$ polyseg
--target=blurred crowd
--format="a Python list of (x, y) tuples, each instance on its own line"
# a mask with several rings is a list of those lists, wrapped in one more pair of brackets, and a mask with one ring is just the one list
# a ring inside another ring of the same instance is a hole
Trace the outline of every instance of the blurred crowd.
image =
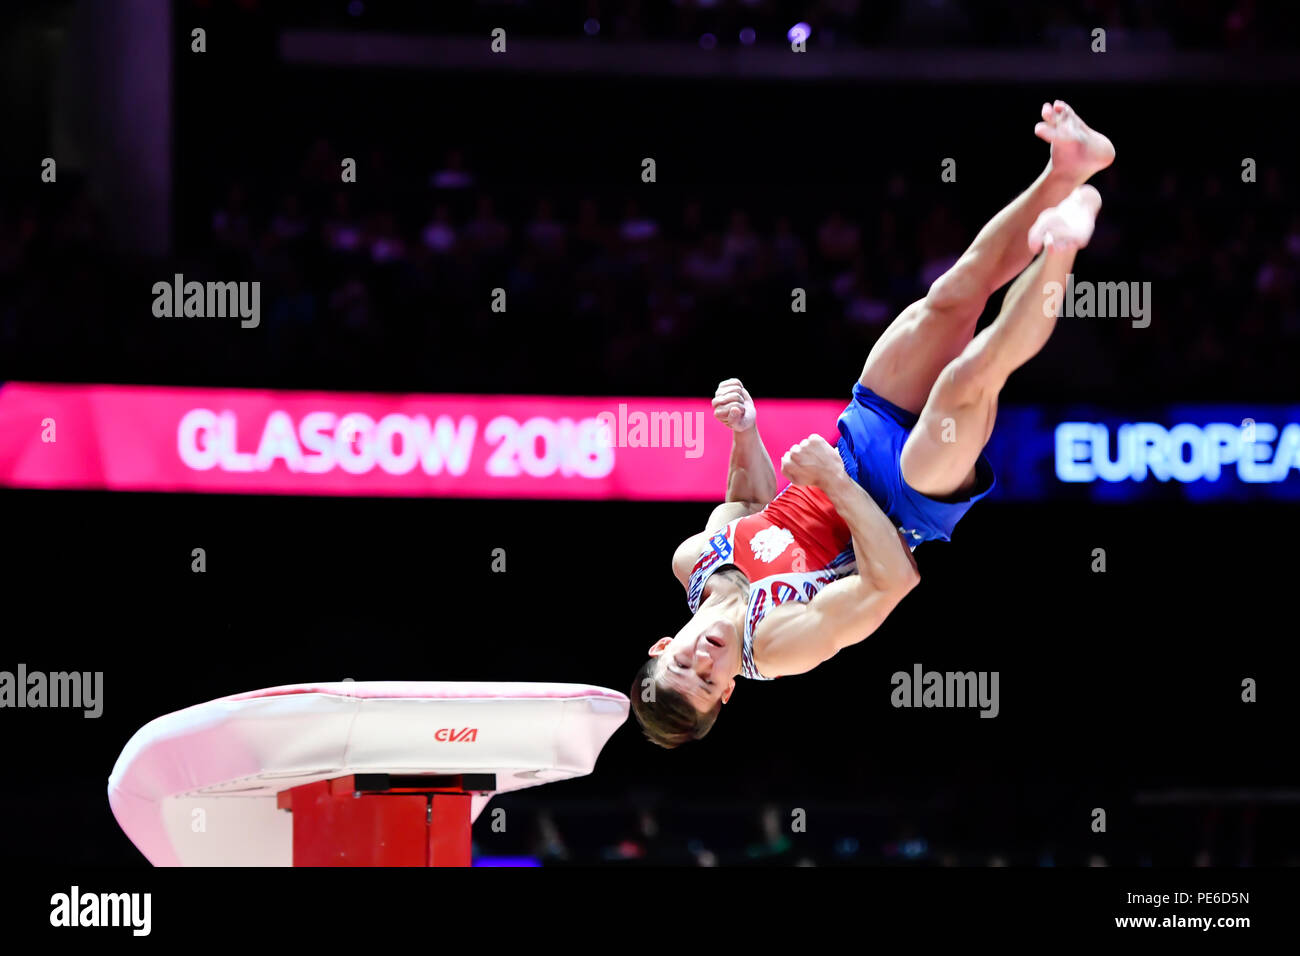
[[(49, 202), (11, 202), (0, 210), (0, 347), (23, 375), (170, 383), (468, 391), (695, 394), (728, 373), (760, 378), (767, 394), (835, 396), (891, 319), (950, 265), (1006, 196), (990, 197), (979, 212), (949, 202), (940, 185), (895, 174), (844, 204), (756, 192), (744, 203), (656, 188), (656, 203), (607, 190), (541, 195), (481, 177), (463, 150), (454, 148), (418, 178), (383, 175), (384, 190), (355, 191), (338, 184), (338, 157), (329, 142), (306, 146), (300, 168), (287, 183), (221, 182), (197, 202), (180, 233), (176, 260), (166, 266), (126, 261), (112, 251), (101, 214), (85, 193), (70, 186)], [(1129, 184), (1109, 170), (1097, 233), (1075, 268), (1080, 279), (1151, 283), (1151, 326), (1139, 330), (1123, 319), (1062, 319), (1047, 350), (1012, 381), (1027, 399), (1286, 398), (1300, 335), (1300, 221), (1293, 189), (1275, 168), (1260, 168), (1258, 182), (1245, 187), (1230, 176), (1195, 181), (1170, 173), (1154, 186)], [(174, 268), (192, 279), (261, 280), (263, 325), (256, 336), (207, 319), (163, 325), (150, 314), (148, 290)], [(790, 352), (802, 345), (824, 360), (791, 362)], [(806, 312), (792, 312), (793, 289), (806, 290)], [(389, 162), (378, 150), (366, 160), (371, 171)]]
[(1001, 838), (969, 831), (952, 811), (928, 812), (918, 807), (869, 814), (860, 807), (819, 804), (790, 808), (769, 803), (732, 806), (703, 800), (697, 806), (676, 808), (634, 799), (617, 805), (585, 804), (538, 806), (535, 793), (530, 804), (508, 809), (506, 820), (526, 819), (525, 827), (498, 829), (479, 823), (474, 830), (475, 857), (531, 858), (547, 865), (603, 863), (702, 866), (760, 865), (833, 866), (857, 865), (890, 866), (1213, 866), (1300, 865), (1300, 857), (1278, 853), (1273, 839), (1286, 844), (1295, 816), (1279, 812), (1270, 817), (1251, 807), (1161, 809), (1136, 843), (1114, 848), (1086, 830), (1074, 841), (1045, 839), (1034, 823), (987, 807), (985, 826), (997, 825)]

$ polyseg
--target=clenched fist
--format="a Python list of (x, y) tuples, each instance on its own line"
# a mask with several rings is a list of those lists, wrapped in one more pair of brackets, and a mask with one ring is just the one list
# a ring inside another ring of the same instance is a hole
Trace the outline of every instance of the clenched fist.
[(814, 434), (792, 446), (781, 459), (781, 473), (795, 485), (814, 486), (824, 489), (846, 476), (845, 468), (838, 452), (819, 435)]
[(756, 410), (752, 399), (739, 379), (732, 378), (720, 383), (712, 402), (715, 417), (734, 431), (741, 432), (753, 427), (756, 421)]

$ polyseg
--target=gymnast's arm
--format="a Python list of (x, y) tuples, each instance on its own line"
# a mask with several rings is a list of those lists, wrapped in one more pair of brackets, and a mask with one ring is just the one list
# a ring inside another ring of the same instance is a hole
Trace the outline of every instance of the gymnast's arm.
[(756, 513), (774, 498), (776, 493), (776, 472), (756, 427), (756, 412), (752, 398), (738, 379), (728, 379), (719, 385), (713, 401), (714, 416), (733, 430), (733, 439), (728, 471), (726, 498), (710, 515), (703, 531), (682, 542), (674, 552), (672, 563), (673, 573), (683, 585), (687, 585), (691, 570), (710, 538), (733, 520)]
[(733, 513), (727, 520), (759, 511), (775, 497), (777, 489), (776, 471), (756, 428), (756, 410), (752, 398), (739, 380), (733, 378), (720, 383), (713, 401), (714, 416), (732, 429), (733, 437), (728, 473), (725, 502), (742, 504), (748, 509), (742, 514)]
[(821, 486), (851, 529), (859, 573), (831, 583), (805, 604), (789, 602), (771, 610), (760, 623), (755, 634), (754, 652), (756, 665), (765, 676), (774, 677), (808, 672), (843, 649), (868, 637), (921, 579), (913, 557), (900, 535), (869, 495), (841, 471), (839, 476)]

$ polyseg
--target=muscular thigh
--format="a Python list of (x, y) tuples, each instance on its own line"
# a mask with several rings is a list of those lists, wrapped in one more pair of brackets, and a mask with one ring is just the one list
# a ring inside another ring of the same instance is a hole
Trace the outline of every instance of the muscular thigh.
[(979, 309), (946, 307), (936, 308), (928, 298), (911, 303), (891, 324), (873, 346), (859, 380), (862, 385), (894, 404), (915, 414), (922, 410), (941, 371), (959, 355), (972, 338), (980, 313)]
[(962, 361), (958, 359), (941, 373), (924, 405), (917, 423), (906, 439), (901, 455), (900, 468), (903, 479), (910, 487), (930, 497), (940, 499), (960, 496), (970, 491), (976, 483), (976, 464), (992, 432), (996, 416), (998, 389), (992, 381), (963, 381)]

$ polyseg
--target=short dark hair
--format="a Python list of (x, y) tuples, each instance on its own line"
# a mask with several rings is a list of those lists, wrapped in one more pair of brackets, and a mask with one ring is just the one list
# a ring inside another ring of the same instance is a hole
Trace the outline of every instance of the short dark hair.
[[(633, 711), (646, 737), (658, 746), (673, 749), (688, 741), (702, 739), (710, 731), (722, 707), (722, 700), (717, 701), (710, 711), (701, 713), (687, 697), (678, 691), (661, 686), (655, 678), (657, 657), (651, 657), (639, 669), (633, 683), (630, 696)], [(645, 700), (644, 689), (648, 686), (653, 686), (652, 700)]]

